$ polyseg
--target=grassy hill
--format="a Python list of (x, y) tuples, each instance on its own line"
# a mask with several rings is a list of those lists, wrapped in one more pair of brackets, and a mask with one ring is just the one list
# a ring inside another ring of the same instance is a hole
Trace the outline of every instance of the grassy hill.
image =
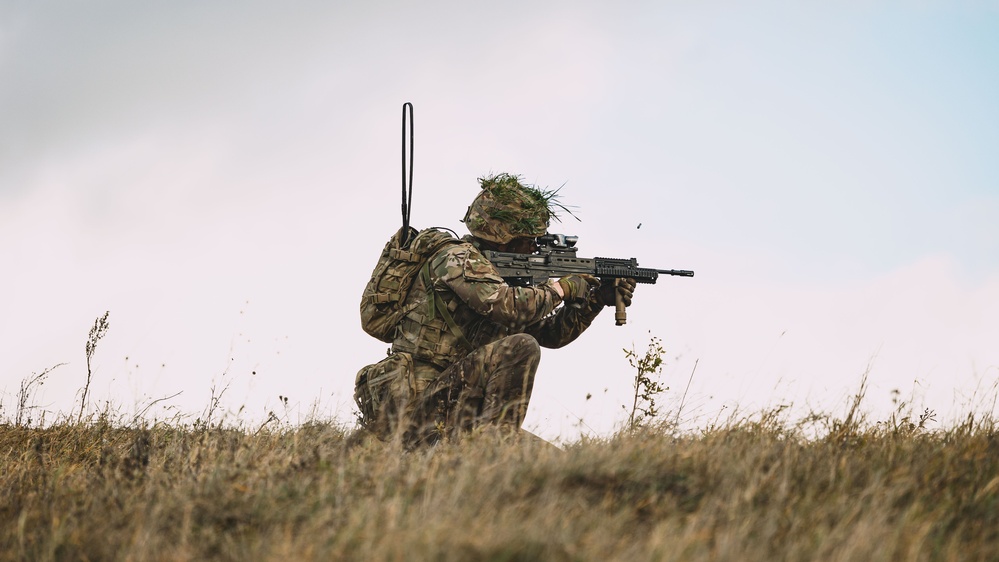
[(764, 412), (685, 435), (665, 426), (621, 433), (608, 439), (584, 439), (559, 449), (543, 443), (485, 432), (426, 451), (405, 453), (391, 444), (357, 438), (335, 424), (318, 422), (260, 430), (175, 424), (133, 426), (109, 423), (105, 418), (42, 428), (0, 424), (0, 560), (629, 560), (999, 560), (999, 433), (991, 419), (969, 419), (953, 428), (929, 431), (908, 417), (881, 423), (816, 418), (791, 423), (776, 412)]

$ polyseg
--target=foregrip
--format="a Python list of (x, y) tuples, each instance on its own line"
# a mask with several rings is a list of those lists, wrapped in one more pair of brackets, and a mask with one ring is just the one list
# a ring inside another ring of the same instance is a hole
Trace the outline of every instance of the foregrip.
[(627, 316), (626, 307), (621, 293), (616, 290), (621, 281), (620, 277), (614, 279), (615, 291), (615, 322), (617, 326), (625, 325), (627, 321)]

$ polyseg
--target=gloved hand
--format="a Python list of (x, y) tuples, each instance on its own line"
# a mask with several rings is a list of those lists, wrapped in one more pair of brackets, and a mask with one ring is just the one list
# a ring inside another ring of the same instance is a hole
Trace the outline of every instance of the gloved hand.
[(616, 294), (620, 294), (626, 307), (630, 306), (637, 283), (635, 279), (631, 278), (619, 278), (615, 284), (615, 279), (602, 279), (598, 291), (598, 300), (605, 306), (615, 306), (616, 302)]
[(558, 282), (563, 292), (563, 300), (567, 302), (581, 302), (586, 300), (589, 296), (591, 286), (599, 286), (600, 282), (594, 276), (583, 274), (573, 274), (561, 278)]

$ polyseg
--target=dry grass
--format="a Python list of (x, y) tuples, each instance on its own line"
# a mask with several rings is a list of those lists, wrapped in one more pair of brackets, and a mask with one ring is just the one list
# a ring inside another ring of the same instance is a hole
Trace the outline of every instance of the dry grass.
[[(405, 454), (389, 444), (351, 440), (344, 429), (324, 422), (262, 430), (182, 425), (119, 426), (102, 419), (37, 428), (0, 425), (0, 559), (5, 560), (838, 560), (999, 560), (999, 436), (992, 421), (970, 419), (955, 428), (929, 432), (906, 419), (873, 425), (854, 420), (843, 421), (820, 417), (794, 424), (781, 419), (780, 412), (767, 412), (688, 435), (677, 435), (667, 426), (570, 444), (564, 450), (486, 432), (427, 451)], [(821, 426), (820, 437), (804, 438), (804, 426)]]

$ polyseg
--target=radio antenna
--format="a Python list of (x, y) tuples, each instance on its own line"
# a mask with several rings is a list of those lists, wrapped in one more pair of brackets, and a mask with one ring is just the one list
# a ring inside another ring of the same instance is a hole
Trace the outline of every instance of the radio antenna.
[[(400, 242), (400, 246), (405, 248), (408, 243), (410, 224), (410, 218), (412, 195), (414, 138), (413, 106), (409, 101), (403, 104), (402, 123), (402, 201), (401, 205), (402, 217), (402, 230)], [(409, 141), (408, 146), (409, 150), (408, 167), (407, 164), (407, 141), (406, 137), (407, 125), (407, 107), (409, 119)]]

